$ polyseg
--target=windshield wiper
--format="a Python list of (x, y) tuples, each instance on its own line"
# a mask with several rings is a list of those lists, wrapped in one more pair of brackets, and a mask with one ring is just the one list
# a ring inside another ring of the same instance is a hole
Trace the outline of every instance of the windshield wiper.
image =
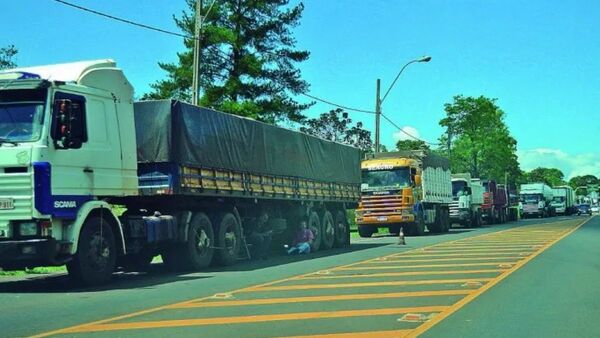
[(18, 144), (17, 142), (9, 140), (4, 138), (0, 138), (0, 145), (5, 143), (10, 144), (14, 146), (17, 146)]

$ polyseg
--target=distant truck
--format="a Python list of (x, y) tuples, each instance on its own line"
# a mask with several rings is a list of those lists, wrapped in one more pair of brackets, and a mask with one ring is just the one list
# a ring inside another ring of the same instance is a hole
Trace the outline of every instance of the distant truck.
[(171, 100), (133, 103), (133, 88), (113, 60), (98, 60), (0, 71), (0, 267), (7, 271), (50, 265), (66, 265), (70, 275), (86, 284), (106, 283), (117, 266), (147, 266), (155, 255), (161, 255), (165, 264), (177, 270), (197, 270), (213, 264), (228, 265), (247, 255), (246, 239), (250, 231), (269, 231), (291, 241), (303, 222), (314, 232), (312, 250), (349, 245), (349, 230), (345, 210), (356, 207), (360, 191), (360, 153), (358, 149), (264, 123)]
[(507, 221), (508, 217), (508, 210), (507, 191), (505, 186), (498, 184), (493, 180), (481, 180), (481, 183), (484, 188), (482, 208), (482, 217), (484, 221), (489, 224), (503, 223)]
[(577, 212), (577, 208), (575, 206), (575, 194), (573, 189), (569, 186), (561, 186), (553, 188), (553, 199), (551, 205), (555, 210), (557, 214), (565, 215), (569, 215), (573, 214)]
[(469, 227), (480, 227), (482, 224), (482, 209), (484, 188), (483, 187), (478, 179), (472, 179), (470, 173), (460, 173), (458, 174), (452, 174), (452, 192), (453, 200), (450, 206), (450, 219), (451, 223), (457, 223)]
[(520, 207), (520, 201), (519, 196), (517, 193), (516, 189), (509, 188), (508, 191), (509, 200), (508, 201), (508, 221), (515, 221), (519, 220), (521, 212)]
[(520, 188), (520, 198), (523, 205), (523, 217), (541, 217), (543, 218), (553, 216), (555, 215), (555, 210), (551, 203), (553, 199), (553, 189), (544, 183), (532, 183), (530, 184), (522, 184)]
[(360, 237), (369, 237), (383, 227), (387, 227), (391, 233), (397, 233), (402, 226), (404, 232), (409, 235), (423, 235), (426, 227), (430, 232), (435, 233), (447, 232), (449, 228), (449, 205), (452, 200), (452, 194), (451, 177), (448, 160), (429, 152), (421, 151), (406, 151), (375, 154), (361, 163), (362, 177), (360, 202), (356, 214), (356, 221)]

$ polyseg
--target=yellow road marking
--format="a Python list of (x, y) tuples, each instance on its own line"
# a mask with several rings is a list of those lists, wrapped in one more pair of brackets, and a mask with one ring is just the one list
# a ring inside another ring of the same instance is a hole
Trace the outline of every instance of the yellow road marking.
[(354, 288), (378, 286), (393, 286), (416, 285), (452, 284), (463, 283), (471, 281), (475, 281), (486, 282), (491, 280), (494, 278), (476, 278), (474, 279), (458, 279), (436, 280), (426, 280), (404, 281), (373, 282), (352, 283), (336, 284), (314, 284), (273, 286), (260, 287), (247, 290), (246, 292), (269, 291), (303, 290), (318, 289)]
[(490, 273), (497, 273), (507, 271), (504, 269), (485, 269), (481, 270), (457, 270), (435, 271), (421, 271), (399, 272), (376, 273), (368, 274), (335, 275), (310, 275), (302, 277), (300, 280), (313, 280), (332, 279), (355, 278), (366, 278), (389, 277), (412, 276), (435, 275), (452, 275), (467, 274)]
[(379, 309), (352, 310), (334, 311), (294, 313), (263, 315), (257, 315), (191, 319), (169, 320), (116, 323), (96, 324), (83, 327), (68, 329), (63, 333), (73, 333), (94, 332), (120, 330), (145, 329), (197, 326), (251, 323), (300, 320), (331, 318), (340, 318), (370, 316), (395, 315), (416, 312), (423, 313), (440, 312), (446, 310), (449, 306), (426, 306), (422, 307), (393, 308)]
[(381, 331), (359, 332), (340, 333), (328, 334), (315, 335), (295, 336), (283, 336), (279, 338), (399, 338), (403, 337), (413, 330), (392, 330), (390, 331)]
[(392, 263), (397, 264), (397, 263), (430, 262), (456, 261), (477, 261), (486, 260), (484, 261), (491, 260), (504, 260), (513, 258), (516, 259), (521, 259), (524, 257), (519, 255), (515, 255), (511, 257), (502, 256), (504, 257), (468, 257), (460, 258), (462, 257), (446, 258), (442, 258), (420, 259), (411, 259), (407, 260), (399, 259), (390, 259), (383, 261), (373, 261), (360, 264), (387, 264)]
[(403, 258), (418, 257), (449, 257), (472, 256), (484, 256), (482, 257), (490, 256), (511, 255), (525, 253), (530, 253), (528, 252), (492, 252), (463, 253), (453, 253), (443, 254), (445, 253), (437, 254), (425, 254), (421, 253), (419, 254), (413, 253), (409, 255), (402, 256)]
[(392, 269), (400, 269), (423, 268), (451, 267), (461, 267), (484, 266), (496, 266), (500, 264), (514, 264), (514, 261), (508, 261), (504, 262), (495, 262), (473, 263), (467, 263), (445, 264), (435, 264), (413, 265), (404, 265), (384, 266), (380, 266), (372, 267), (374, 266), (360, 267), (353, 267), (339, 268), (335, 270), (349, 271), (356, 270), (369, 270)]
[(479, 248), (473, 249), (467, 248), (469, 249), (461, 248), (454, 249), (448, 248), (434, 248), (422, 251), (425, 253), (440, 253), (465, 252), (474, 253), (479, 252), (489, 252), (493, 250), (493, 252), (500, 252), (513, 251), (524, 250), (528, 251), (532, 250), (532, 247), (528, 247), (506, 248), (491, 248)]
[(169, 307), (172, 309), (191, 308), (226, 307), (231, 306), (262, 305), (293, 303), (303, 303), (329, 301), (358, 300), (383, 299), (392, 298), (425, 297), (435, 296), (468, 295), (472, 290), (437, 290), (435, 291), (423, 291), (405, 292), (383, 293), (359, 294), (340, 295), (328, 296), (318, 296), (296, 297), (276, 298), (241, 300), (205, 302), (198, 302)]
[(438, 323), (469, 303), (474, 299), (488, 290), (506, 278), (529, 262), (552, 246), (578, 229), (593, 218), (588, 218), (588, 219), (573, 227), (567, 231), (561, 236), (552, 241), (536, 252), (518, 263), (515, 266), (475, 291), (468, 295), (449, 307), (449, 309), (439, 314), (430, 321), (425, 323), (417, 328), (409, 334), (412, 337), (416, 337), (425, 332)]

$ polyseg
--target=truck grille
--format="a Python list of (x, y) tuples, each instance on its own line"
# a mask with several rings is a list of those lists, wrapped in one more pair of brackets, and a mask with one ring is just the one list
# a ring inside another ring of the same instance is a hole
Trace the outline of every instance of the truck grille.
[(459, 203), (458, 201), (454, 201), (449, 204), (449, 213), (451, 217), (457, 217), (459, 214)]
[(11, 198), (14, 200), (14, 208), (10, 209), (0, 210), (0, 221), (20, 220), (31, 219), (32, 215), (33, 203), (32, 198), (33, 190), (32, 173), (0, 173), (0, 199)]
[(401, 213), (400, 209), (403, 207), (402, 196), (396, 195), (387, 195), (383, 196), (361, 196), (361, 201), (362, 207), (358, 209), (363, 212), (365, 216), (378, 216), (391, 215), (395, 214), (400, 215)]
[(538, 206), (537, 204), (525, 204), (523, 207), (523, 211), (526, 213), (536, 213), (539, 211)]

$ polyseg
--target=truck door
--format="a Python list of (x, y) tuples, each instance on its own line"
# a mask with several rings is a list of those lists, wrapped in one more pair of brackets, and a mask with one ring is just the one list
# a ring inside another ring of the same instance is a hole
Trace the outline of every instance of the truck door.
[[(74, 215), (82, 204), (94, 196), (109, 194), (115, 185), (120, 186), (120, 150), (113, 151), (113, 144), (119, 145), (118, 130), (116, 126), (114, 104), (110, 101), (91, 95), (84, 96), (69, 93), (57, 92), (55, 95), (52, 115), (51, 140), (54, 146), (54, 151), (49, 151), (48, 160), (51, 165), (51, 183), (55, 215), (60, 215), (66, 217)], [(107, 128), (113, 123), (113, 128)], [(68, 125), (64, 124), (67, 119)]]

